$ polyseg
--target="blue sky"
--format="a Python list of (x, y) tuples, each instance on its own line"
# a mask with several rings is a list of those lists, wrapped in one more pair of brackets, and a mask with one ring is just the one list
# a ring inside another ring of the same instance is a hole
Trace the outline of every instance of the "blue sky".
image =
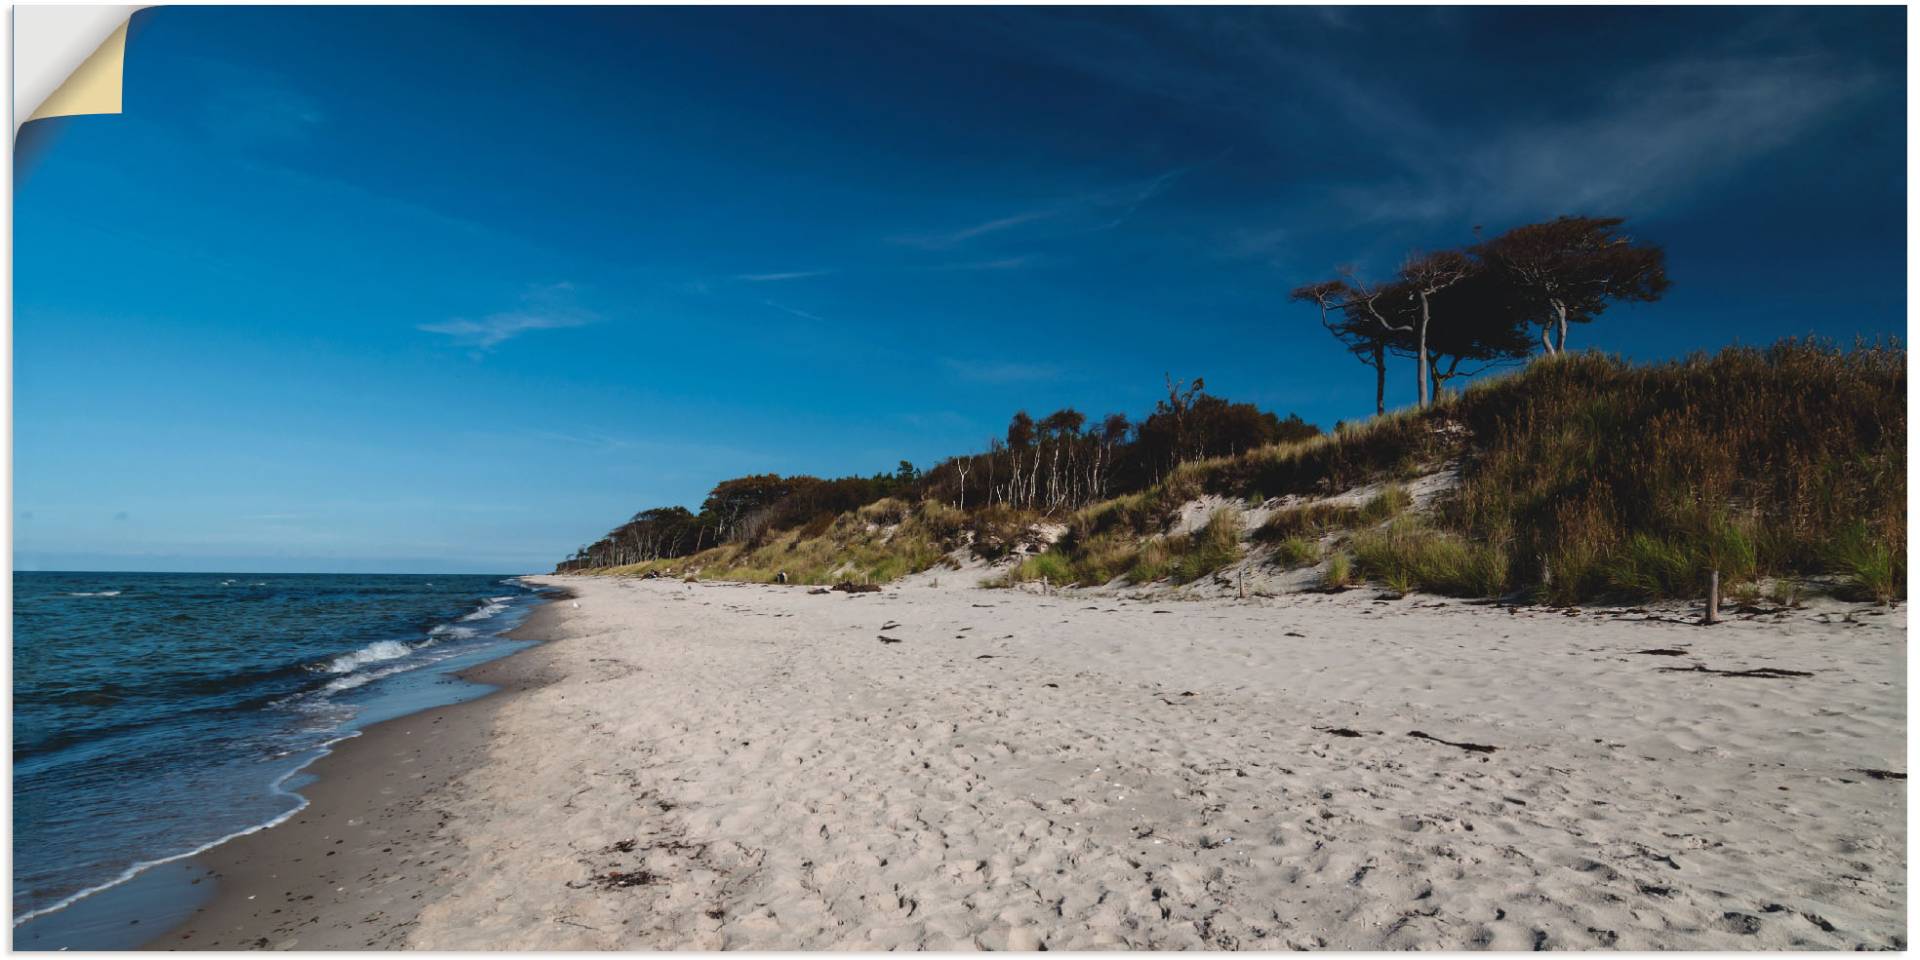
[[(645, 506), (698, 502), (716, 480), (749, 472), (866, 473), (982, 447), (1016, 409), (1145, 412), (1168, 374), (1325, 425), (1371, 412), (1372, 379), (1285, 293), (1345, 262), (1380, 277), (1406, 253), (1563, 212), (1627, 216), (1633, 234), (1666, 245), (1674, 286), (1663, 302), (1613, 311), (1573, 342), (1646, 359), (1812, 332), (1840, 338), (1905, 333), (1904, 9), (871, 8), (627, 9), (171, 7), (140, 12), (129, 42), (124, 115), (36, 122), (15, 179), (15, 551), (19, 569), (538, 570)], [(1410, 401), (1412, 372), (1399, 369), (1389, 401)]]

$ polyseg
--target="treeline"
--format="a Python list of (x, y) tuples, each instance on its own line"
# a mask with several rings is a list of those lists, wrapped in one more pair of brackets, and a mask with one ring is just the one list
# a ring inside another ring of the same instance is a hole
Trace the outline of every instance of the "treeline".
[[(758, 546), (772, 533), (796, 529), (817, 536), (838, 516), (889, 497), (946, 504), (971, 517), (990, 519), (993, 511), (1056, 517), (1113, 497), (1149, 489), (1188, 462), (1246, 452), (1270, 444), (1313, 437), (1321, 431), (1292, 414), (1285, 417), (1205, 393), (1203, 381), (1169, 381), (1166, 396), (1144, 420), (1113, 413), (1097, 420), (1069, 407), (1038, 419), (1021, 410), (983, 452), (948, 458), (922, 473), (904, 460), (895, 473), (835, 478), (765, 474), (731, 479), (716, 485), (697, 513), (680, 506), (647, 509), (559, 564), (560, 571), (615, 566), (688, 556), (726, 543)], [(1627, 236), (1622, 218), (1568, 217), (1522, 226), (1462, 248), (1410, 255), (1391, 278), (1374, 283), (1343, 267), (1334, 277), (1294, 288), (1291, 299), (1316, 306), (1321, 324), (1375, 372), (1376, 413), (1384, 413), (1388, 359), (1413, 359), (1420, 407), (1428, 407), (1451, 381), (1530, 356), (1536, 343), (1546, 355), (1565, 352), (1570, 325), (1590, 323), (1616, 301), (1656, 301), (1668, 286), (1662, 248)]]
[(834, 478), (764, 474), (725, 480), (715, 486), (696, 513), (681, 506), (646, 509), (558, 565), (559, 571), (616, 566), (690, 555), (726, 543), (756, 543), (775, 532), (799, 528), (811, 536), (825, 530), (837, 516), (889, 497), (941, 501), (966, 512), (1008, 509), (1045, 515), (1061, 515), (1102, 499), (1151, 487), (1182, 462), (1243, 452), (1269, 444), (1312, 437), (1321, 431), (1294, 414), (1283, 418), (1248, 403), (1235, 403), (1205, 392), (1203, 380), (1167, 383), (1168, 396), (1138, 422), (1116, 412), (1096, 421), (1069, 407), (1036, 420), (1024, 410), (1013, 415), (1004, 436), (991, 439), (985, 452), (952, 457), (923, 472), (905, 460), (894, 473)]
[(825, 479), (809, 476), (753, 475), (725, 480), (713, 487), (697, 514), (682, 506), (659, 507), (641, 511), (597, 541), (583, 547), (556, 568), (561, 571), (612, 566), (690, 555), (724, 543), (750, 540), (770, 530), (807, 525), (912, 489), (919, 479), (912, 465), (903, 460), (897, 473)]
[(1317, 306), (1322, 324), (1375, 373), (1376, 413), (1384, 413), (1388, 356), (1413, 358), (1420, 407), (1428, 406), (1450, 380), (1528, 357), (1536, 341), (1548, 355), (1565, 351), (1570, 325), (1592, 322), (1614, 301), (1656, 301), (1669, 286), (1661, 246), (1636, 241), (1622, 231), (1624, 219), (1564, 216), (1551, 221), (1524, 225), (1465, 248), (1410, 254), (1393, 277), (1380, 283), (1362, 280), (1352, 268), (1339, 268), (1336, 277), (1296, 287), (1291, 298)]

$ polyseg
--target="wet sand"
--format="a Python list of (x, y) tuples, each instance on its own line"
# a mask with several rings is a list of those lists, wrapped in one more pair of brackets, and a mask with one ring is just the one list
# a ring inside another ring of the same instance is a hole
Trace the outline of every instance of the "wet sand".
[[(420, 910), (444, 885), (448, 860), (455, 852), (444, 807), (450, 783), (485, 759), (496, 711), (511, 697), (549, 681), (545, 644), (463, 671), (460, 678), (501, 688), (491, 695), (374, 724), (307, 768), (317, 779), (300, 791), (311, 803), (285, 824), (229, 842), (194, 859), (216, 879), (216, 895), (187, 921), (148, 943), (146, 949), (242, 949), (357, 950), (401, 947)], [(545, 641), (559, 620), (556, 601), (537, 608), (509, 639)]]

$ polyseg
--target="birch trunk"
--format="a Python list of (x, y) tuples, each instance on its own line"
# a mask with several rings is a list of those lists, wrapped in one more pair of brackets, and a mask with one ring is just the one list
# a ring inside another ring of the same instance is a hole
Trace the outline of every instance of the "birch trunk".
[(1431, 365), (1427, 345), (1427, 336), (1430, 317), (1430, 304), (1429, 295), (1423, 291), (1420, 297), (1421, 309), (1418, 333), (1418, 354), (1417, 375), (1419, 391), (1419, 406), (1423, 408), (1429, 405), (1431, 399), (1429, 378)]

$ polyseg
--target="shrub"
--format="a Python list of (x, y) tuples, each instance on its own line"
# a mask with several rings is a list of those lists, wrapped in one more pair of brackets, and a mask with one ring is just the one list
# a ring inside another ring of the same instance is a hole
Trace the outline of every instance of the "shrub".
[(1057, 552), (1050, 550), (1026, 559), (1015, 569), (1013, 579), (1021, 582), (1045, 580), (1057, 585), (1071, 585), (1075, 580), (1072, 563), (1068, 558)]
[(1328, 493), (1355, 487), (1381, 477), (1408, 475), (1454, 454), (1460, 439), (1443, 426), (1453, 400), (1424, 410), (1404, 410), (1371, 419), (1361, 424), (1344, 424), (1340, 432), (1259, 448), (1242, 456), (1208, 464), (1202, 475), (1207, 492), (1237, 495), (1256, 489), (1270, 495)]
[(1402, 513), (1413, 505), (1411, 495), (1399, 484), (1390, 484), (1377, 495), (1358, 507), (1347, 504), (1317, 503), (1276, 511), (1254, 534), (1256, 539), (1271, 542), (1301, 537), (1318, 537), (1327, 533), (1380, 523)]
[(1128, 581), (1137, 585), (1151, 583), (1167, 577), (1172, 571), (1174, 554), (1173, 541), (1183, 541), (1185, 537), (1161, 538), (1148, 539), (1135, 554), (1134, 561), (1126, 575)]
[(882, 526), (894, 525), (903, 522), (908, 516), (910, 509), (908, 504), (900, 499), (888, 497), (859, 508), (856, 513), (864, 521)]
[(1173, 575), (1176, 582), (1189, 583), (1215, 572), (1237, 561), (1241, 555), (1240, 538), (1244, 523), (1238, 508), (1227, 506), (1214, 510), (1206, 524), (1192, 535), (1182, 539), (1180, 554), (1175, 564)]
[(967, 521), (966, 513), (954, 506), (935, 499), (920, 503), (913, 518), (930, 536), (943, 542), (952, 540), (964, 529)]
[(1322, 579), (1323, 588), (1329, 590), (1343, 590), (1353, 585), (1353, 568), (1351, 556), (1342, 550), (1332, 554), (1328, 560), (1327, 567)]
[(1349, 529), (1358, 524), (1360, 513), (1358, 509), (1349, 505), (1312, 504), (1276, 511), (1254, 534), (1256, 539), (1270, 542), (1305, 536), (1317, 537), (1331, 531)]
[(1374, 524), (1397, 516), (1412, 506), (1413, 501), (1409, 492), (1402, 486), (1396, 483), (1387, 485), (1380, 494), (1371, 499), (1358, 510), (1357, 519), (1362, 524)]
[(1505, 592), (1508, 576), (1505, 553), (1495, 546), (1473, 543), (1451, 533), (1430, 529), (1409, 518), (1402, 518), (1384, 529), (1357, 536), (1353, 543), (1356, 565), (1362, 574), (1379, 579), (1397, 592), (1406, 593), (1416, 589), (1452, 596), (1495, 597)]
[(1103, 585), (1125, 574), (1133, 567), (1141, 547), (1131, 536), (1117, 535), (1106, 535), (1082, 544), (1074, 564), (1074, 582), (1084, 585)]
[(1025, 539), (1029, 529), (1038, 519), (1034, 513), (1013, 508), (1005, 504), (995, 504), (972, 513), (969, 526), (974, 534), (973, 551), (982, 558), (992, 560), (1007, 556)]
[(1748, 527), (1718, 514), (1692, 533), (1665, 537), (1635, 532), (1598, 564), (1608, 585), (1618, 592), (1653, 599), (1700, 597), (1706, 592), (1709, 571), (1719, 570), (1723, 589), (1731, 591), (1734, 586), (1752, 580), (1758, 573), (1758, 553)]
[(1519, 374), (1474, 386), (1456, 404), (1461, 423), (1474, 440), (1462, 464), (1462, 485), (1442, 508), (1442, 526), (1482, 540), (1510, 538), (1517, 555), (1546, 557), (1554, 579), (1546, 593), (1563, 601), (1610, 591), (1657, 596), (1699, 595), (1707, 570), (1718, 568), (1727, 586), (1757, 575), (1840, 571), (1841, 559), (1825, 548), (1857, 521), (1889, 546), (1904, 550), (1905, 354), (1899, 347), (1870, 346), (1844, 351), (1811, 341), (1785, 341), (1765, 351), (1741, 347), (1663, 364), (1636, 366), (1595, 354), (1566, 355), (1536, 362)]
[(1682, 546), (1645, 533), (1636, 533), (1602, 565), (1609, 585), (1626, 593), (1657, 599), (1700, 595), (1697, 585), (1704, 583), (1704, 572), (1699, 569), (1693, 556)]
[(1063, 541), (1072, 544), (1110, 534), (1141, 536), (1162, 529), (1167, 518), (1160, 506), (1160, 498), (1156, 490), (1126, 495), (1100, 502), (1077, 511), (1067, 519), (1068, 532)]
[(1864, 522), (1856, 522), (1842, 528), (1828, 552), (1830, 565), (1843, 576), (1850, 593), (1885, 604), (1905, 595), (1904, 554), (1890, 545), (1873, 537)]
[(1288, 568), (1294, 568), (1317, 562), (1321, 552), (1319, 542), (1304, 537), (1295, 536), (1279, 541), (1274, 550), (1273, 559), (1276, 564)]

